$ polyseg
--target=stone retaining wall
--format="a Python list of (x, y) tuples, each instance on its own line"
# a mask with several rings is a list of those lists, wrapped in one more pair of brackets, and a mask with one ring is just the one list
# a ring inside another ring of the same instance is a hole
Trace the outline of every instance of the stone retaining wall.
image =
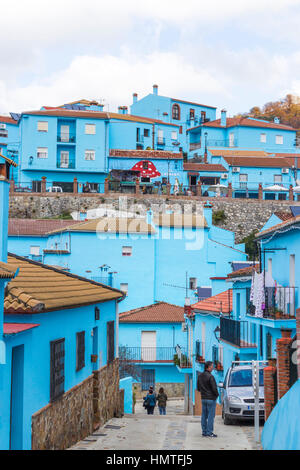
[[(165, 392), (169, 398), (174, 397), (180, 397), (180, 398), (184, 397), (184, 383), (156, 383), (155, 386), (155, 390), (157, 394), (158, 392), (160, 387), (163, 387)], [(140, 399), (144, 397), (147, 393), (147, 391), (141, 390), (141, 384), (139, 383), (134, 383), (133, 386), (133, 392), (135, 392), (136, 398), (136, 399)]]
[(69, 447), (93, 432), (93, 422), (94, 418), (93, 409), (93, 376), (91, 376), (68, 391), (61, 397), (54, 402), (49, 404), (37, 412), (32, 417), (32, 450), (61, 450)]
[(118, 417), (124, 415), (124, 391), (119, 391), (119, 362), (116, 358), (112, 363), (107, 365), (96, 371), (88, 378), (68, 391), (54, 402), (49, 404), (37, 412), (32, 417), (32, 450), (62, 450), (68, 448), (89, 435), (93, 433), (94, 429), (100, 426), (113, 417)]
[(300, 202), (255, 200), (247, 199), (188, 197), (161, 196), (145, 195), (146, 196), (113, 194), (105, 195), (91, 194), (87, 195), (83, 194), (72, 195), (50, 193), (46, 196), (42, 194), (10, 195), (10, 217), (23, 218), (49, 218), (74, 211), (81, 211), (101, 207), (105, 207), (125, 210), (127, 206), (130, 211), (143, 215), (150, 206), (157, 212), (164, 212), (167, 208), (177, 212), (190, 205), (190, 211), (197, 213), (208, 199), (213, 205), (213, 212), (223, 210), (226, 217), (225, 221), (218, 226), (235, 232), (237, 241), (240, 241), (254, 230), (260, 230), (274, 211), (288, 211), (291, 204), (300, 206)]
[(114, 417), (118, 417), (122, 415), (122, 410), (120, 410), (120, 401), (119, 380), (119, 360), (115, 359), (113, 362), (94, 372), (94, 396), (93, 400), (94, 418), (94, 427), (102, 426), (105, 422)]

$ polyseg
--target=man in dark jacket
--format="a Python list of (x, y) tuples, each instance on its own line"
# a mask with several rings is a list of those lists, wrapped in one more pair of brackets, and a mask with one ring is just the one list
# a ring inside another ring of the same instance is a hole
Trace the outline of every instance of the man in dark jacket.
[(213, 364), (210, 360), (205, 363), (205, 369), (203, 373), (199, 374), (197, 382), (197, 390), (201, 393), (202, 407), (202, 416), (201, 420), (202, 428), (202, 436), (217, 437), (217, 435), (213, 433), (214, 420), (215, 414), (216, 405), (216, 401), (219, 395), (215, 379), (211, 373), (213, 369)]

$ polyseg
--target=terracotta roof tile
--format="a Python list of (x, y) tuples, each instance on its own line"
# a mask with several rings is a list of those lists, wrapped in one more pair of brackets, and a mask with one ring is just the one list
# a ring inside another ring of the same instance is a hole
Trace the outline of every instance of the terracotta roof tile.
[(1, 262), (0, 263), (0, 279), (12, 279), (14, 276), (16, 272), (16, 269), (12, 269), (7, 263)]
[(164, 302), (158, 302), (158, 303), (124, 312), (119, 315), (119, 319), (120, 323), (180, 323), (184, 322), (184, 307), (182, 307)]
[(231, 166), (250, 167), (260, 167), (283, 168), (291, 168), (292, 165), (289, 162), (289, 161), (283, 158), (269, 157), (263, 158), (265, 157), (254, 157), (232, 156), (223, 156), (224, 160)]
[(296, 224), (299, 224), (300, 222), (300, 215), (299, 215), (295, 217), (292, 217), (274, 226), (260, 232), (255, 235), (256, 238), (260, 238), (262, 237), (278, 230), (279, 231), (283, 228)]
[(127, 158), (156, 159), (162, 159), (183, 160), (183, 153), (176, 153), (167, 151), (151, 150), (130, 150), (114, 149), (110, 149), (110, 157), (123, 157)]
[(184, 100), (173, 98), (170, 99), (173, 101), (175, 101), (181, 103), (185, 103), (197, 106), (200, 106), (213, 109), (216, 109), (216, 107), (208, 105), (206, 105), (194, 102)]
[(14, 335), (37, 327), (41, 325), (38, 324), (28, 323), (4, 323), (3, 326), (3, 332), (5, 336)]
[(262, 157), (270, 157), (271, 154), (264, 151), (258, 150), (248, 150), (228, 149), (210, 149), (209, 147), (208, 151), (214, 156), (239, 156), (244, 157), (248, 156), (257, 157), (261, 156)]
[(232, 309), (232, 288), (226, 291), (206, 299), (192, 305), (192, 309), (197, 310), (208, 312), (221, 313), (230, 313)]
[(260, 120), (243, 117), (238, 117), (234, 118), (226, 118), (226, 126), (221, 126), (221, 119), (217, 119), (217, 120), (204, 123), (201, 127), (214, 127), (229, 128), (238, 126), (247, 127), (273, 128), (280, 130), (280, 129), (285, 130), (290, 130), (297, 131), (292, 127), (287, 125), (281, 124), (277, 124), (273, 122), (265, 122)]
[(293, 217), (292, 213), (290, 212), (277, 211), (273, 213), (275, 214), (275, 215), (283, 221), (285, 221)]
[(181, 213), (177, 214), (173, 213), (173, 214), (165, 214), (160, 213), (160, 214), (154, 216), (153, 218), (154, 224), (160, 227), (171, 227), (180, 228), (184, 227), (191, 228), (203, 228), (208, 226), (205, 218), (201, 215), (197, 215)]
[(0, 116), (0, 122), (5, 123), (11, 124), (18, 125), (18, 121), (15, 120), (8, 116)]
[(151, 225), (147, 223), (145, 219), (139, 218), (115, 218), (103, 217), (98, 219), (93, 219), (75, 224), (73, 224), (69, 227), (65, 227), (61, 229), (57, 229), (52, 231), (51, 233), (56, 233), (64, 231), (79, 232), (95, 232), (102, 233), (106, 232), (111, 233), (131, 233), (154, 234), (155, 230)]
[(18, 166), (16, 162), (13, 160), (1, 154), (0, 153), (0, 158), (3, 158), (5, 160), (11, 165), (15, 167), (17, 167)]
[(5, 313), (38, 313), (66, 308), (73, 308), (78, 306), (87, 305), (104, 301), (122, 298), (124, 294), (120, 291), (99, 283), (84, 278), (76, 275), (63, 272), (52, 267), (23, 258), (16, 255), (9, 254), (8, 259), (8, 266), (13, 272), (19, 267), (19, 271), (15, 278), (8, 283), (4, 303), (4, 309)]
[(190, 163), (186, 162), (188, 163), (184, 163), (183, 167), (185, 171), (190, 171), (209, 172), (228, 172), (228, 171), (223, 165), (219, 164), (198, 163)]
[(228, 274), (227, 279), (231, 279), (241, 277), (245, 277), (252, 276), (253, 269), (255, 269), (258, 273), (259, 271), (259, 265), (257, 264), (254, 266), (249, 266), (232, 272)]
[(16, 219), (10, 218), (8, 226), (8, 236), (25, 235), (31, 235), (42, 236), (53, 230), (63, 228), (70, 226), (74, 224), (78, 224), (78, 221), (73, 220), (51, 219)]

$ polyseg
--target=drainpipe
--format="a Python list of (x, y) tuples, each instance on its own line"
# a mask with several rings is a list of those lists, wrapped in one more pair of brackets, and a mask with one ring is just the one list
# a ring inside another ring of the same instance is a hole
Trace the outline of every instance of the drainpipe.
[(105, 143), (104, 154), (105, 152), (104, 159), (104, 168), (105, 172), (108, 172), (108, 161), (109, 143), (109, 120), (105, 120)]
[(116, 302), (116, 329), (115, 333), (116, 339), (116, 345), (115, 352), (116, 350), (115, 357), (115, 358), (119, 358), (119, 310), (118, 306), (119, 304), (117, 300)]
[(155, 124), (153, 124), (152, 137), (152, 147), (154, 151), (155, 149)]

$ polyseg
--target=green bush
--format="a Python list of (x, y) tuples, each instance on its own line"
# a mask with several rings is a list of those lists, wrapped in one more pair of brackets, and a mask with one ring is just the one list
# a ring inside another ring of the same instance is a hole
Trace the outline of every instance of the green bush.
[(223, 209), (221, 210), (220, 210), (213, 212), (212, 217), (212, 221), (214, 225), (217, 225), (221, 223), (224, 223), (226, 219), (227, 218), (225, 213)]

